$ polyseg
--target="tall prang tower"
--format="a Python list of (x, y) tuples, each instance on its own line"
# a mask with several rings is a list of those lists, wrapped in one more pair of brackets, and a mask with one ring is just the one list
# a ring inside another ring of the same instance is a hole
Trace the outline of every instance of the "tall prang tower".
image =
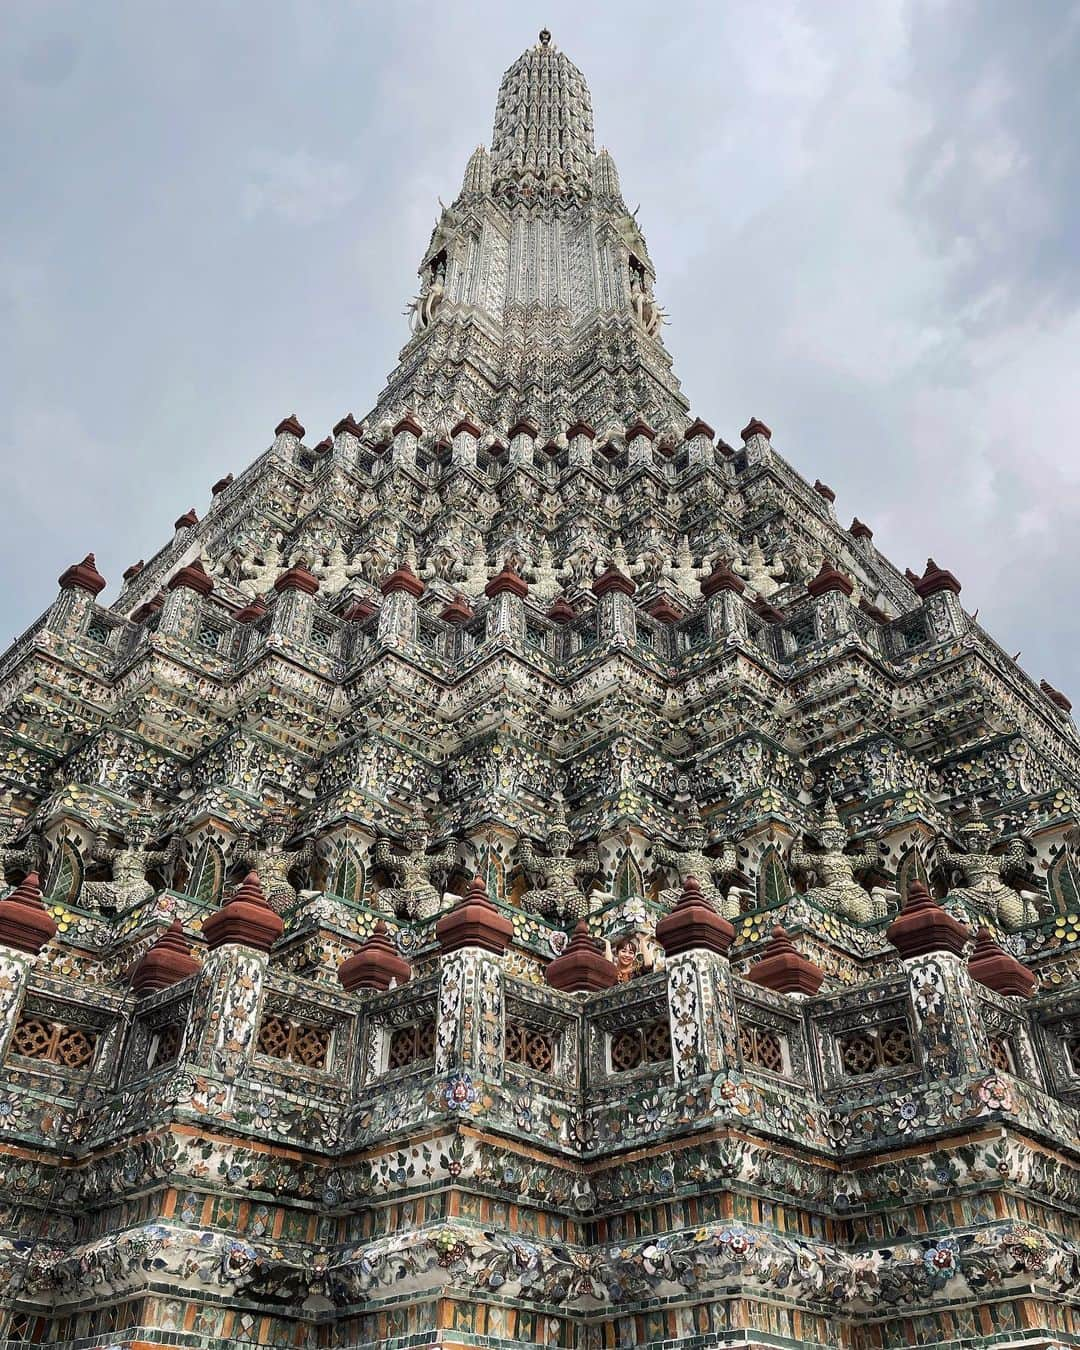
[(830, 487), (802, 479), (753, 417), (732, 447), (689, 407), (665, 351), (655, 271), (608, 152), (595, 149), (586, 81), (544, 33), (503, 77), (491, 146), (476, 151), (421, 260), (408, 341), (372, 412), (317, 440), (289, 415), (251, 467), (215, 482), (207, 511), (181, 514), (161, 552), (128, 568), (110, 605), (92, 555), (64, 570), (52, 605), (0, 661), (0, 1336), (13, 1346), (510, 1350), (518, 1348), (1059, 1350), (1080, 1344), (1080, 746), (1065, 695), (1030, 680), (976, 624), (947, 568), (898, 571), (860, 520), (841, 526)]
[(636, 417), (675, 433), (687, 424), (687, 406), (658, 333), (664, 317), (653, 296), (654, 271), (639, 227), (624, 203), (614, 162), (606, 150), (594, 151), (591, 97), (582, 73), (555, 47), (545, 29), (538, 43), (508, 69), (499, 91), (491, 149), (480, 146), (469, 160), (459, 197), (439, 217), (420, 268), (421, 291), (410, 307), (413, 336), (379, 400), (371, 422), (387, 431), (407, 412), (446, 438), (464, 412), (497, 435), (523, 421), (565, 444), (565, 432), (577, 419), (617, 438)]

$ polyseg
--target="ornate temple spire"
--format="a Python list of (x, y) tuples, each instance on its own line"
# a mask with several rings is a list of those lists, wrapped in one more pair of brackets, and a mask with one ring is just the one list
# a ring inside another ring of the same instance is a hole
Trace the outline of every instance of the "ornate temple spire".
[(389, 430), (406, 411), (429, 428), (466, 418), (499, 434), (524, 417), (548, 440), (562, 435), (573, 421), (583, 420), (599, 428), (623, 427), (643, 416), (656, 430), (683, 430), (688, 409), (661, 338), (663, 312), (654, 296), (655, 273), (637, 220), (627, 211), (613, 157), (606, 149), (594, 150), (592, 101), (583, 75), (544, 32), (505, 73), (498, 94), (491, 148), (478, 147), (467, 163), (459, 196), (438, 217), (419, 268), (420, 289), (407, 308), (412, 335), (367, 424)]
[(491, 148), (496, 189), (504, 183), (570, 188), (589, 183), (594, 152), (592, 100), (583, 74), (551, 41), (551, 33), (543, 29), (536, 44), (521, 55), (505, 73), (499, 89)]
[(466, 168), (462, 186), (461, 196), (490, 193), (492, 178), (490, 154), (485, 146), (481, 145), (471, 155)]

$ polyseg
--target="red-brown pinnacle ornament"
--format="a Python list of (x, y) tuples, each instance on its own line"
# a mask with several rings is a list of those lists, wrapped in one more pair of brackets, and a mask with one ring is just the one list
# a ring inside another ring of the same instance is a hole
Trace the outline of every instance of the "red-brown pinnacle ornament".
[(0, 945), (36, 956), (53, 937), (57, 930), (57, 923), (42, 902), (38, 873), (30, 872), (12, 893), (0, 901)]
[(455, 424), (450, 433), (452, 438), (456, 438), (460, 434), (467, 434), (478, 440), (482, 433), (481, 429), (468, 419), (464, 418)]
[(307, 568), (304, 563), (300, 562), (279, 575), (274, 584), (274, 588), (277, 593), (296, 592), (313, 596), (319, 589), (319, 581)]
[(125, 582), (130, 580), (139, 575), (145, 566), (144, 560), (140, 559), (125, 569), (122, 575)]
[(577, 420), (567, 430), (567, 439), (572, 441), (575, 437), (582, 436), (586, 437), (590, 440), (594, 440), (597, 434), (594, 428), (582, 420)]
[(467, 894), (449, 911), (441, 916), (435, 926), (436, 939), (442, 951), (447, 953), (467, 947), (473, 947), (497, 953), (505, 952), (513, 937), (513, 927), (511, 922), (497, 910), (488, 897), (482, 877), (474, 877)]
[(667, 624), (680, 622), (685, 616), (684, 612), (666, 596), (659, 596), (647, 607), (647, 613), (659, 622)]
[(835, 502), (836, 494), (832, 488), (817, 478), (813, 485), (813, 490), (830, 503)]
[(474, 612), (462, 595), (458, 594), (450, 601), (441, 612), (440, 616), (443, 621), (456, 624), (466, 623), (475, 617)]
[(736, 594), (742, 593), (745, 589), (745, 582), (733, 571), (729, 560), (720, 558), (715, 562), (712, 572), (700, 582), (701, 593), (707, 598), (722, 591), (729, 591)]
[(784, 613), (768, 603), (760, 594), (751, 605), (752, 610), (766, 622), (772, 624), (778, 624), (784, 621)]
[(484, 594), (490, 598), (506, 593), (511, 594), (523, 599), (528, 595), (528, 584), (508, 566), (504, 566), (502, 570), (486, 584)]
[(916, 880), (911, 882), (903, 909), (886, 931), (886, 938), (904, 958), (911, 958), (937, 951), (961, 954), (970, 937), (968, 928), (942, 908), (923, 882)]
[(227, 943), (242, 945), (261, 952), (268, 952), (274, 943), (282, 934), (284, 925), (281, 918), (266, 901), (256, 871), (250, 871), (232, 895), (203, 923), (203, 935), (210, 949), (214, 950)]
[(1036, 986), (1036, 979), (1032, 971), (1017, 959), (1005, 951), (996, 943), (990, 930), (984, 926), (977, 931), (975, 944), (968, 963), (968, 970), (973, 979), (1002, 995), (1030, 999)]
[(137, 994), (155, 992), (179, 982), (198, 972), (200, 964), (192, 955), (190, 947), (184, 936), (182, 925), (177, 918), (144, 953), (131, 972), (130, 987)]
[(546, 617), (557, 624), (573, 622), (578, 616), (573, 607), (564, 596), (558, 596), (546, 613)]
[(193, 507), (174, 521), (174, 529), (177, 530), (193, 527), (198, 524), (198, 517)]
[(162, 609), (164, 604), (164, 595), (162, 591), (158, 592), (132, 613), (132, 620), (137, 623), (141, 623)]
[(520, 418), (509, 430), (509, 438), (512, 439), (518, 435), (524, 435), (534, 440), (539, 435), (539, 428), (527, 418)]
[(684, 440), (689, 441), (700, 436), (704, 436), (711, 440), (715, 438), (715, 431), (705, 422), (701, 419), (697, 417), (684, 433)]
[(262, 596), (256, 595), (247, 605), (234, 613), (233, 618), (237, 622), (246, 624), (257, 620), (265, 616), (267, 609)]
[(873, 530), (857, 517), (854, 517), (848, 531), (853, 538), (859, 539), (872, 540), (873, 536)]
[(402, 565), (382, 580), (380, 589), (385, 596), (398, 592), (408, 593), (418, 599), (423, 595), (425, 588), (424, 584), (407, 565)]
[(363, 622), (377, 612), (377, 607), (368, 600), (362, 599), (350, 604), (341, 616), (346, 622)]
[(674, 907), (656, 926), (656, 937), (668, 957), (695, 950), (705, 950), (726, 956), (735, 940), (735, 930), (731, 922), (719, 915), (705, 899), (697, 878), (690, 876), (684, 879), (681, 897)]
[(593, 581), (591, 589), (598, 597), (613, 592), (633, 595), (636, 591), (636, 584), (613, 565), (609, 565), (605, 571)]
[(209, 595), (214, 589), (213, 579), (206, 571), (201, 561), (197, 559), (180, 569), (171, 577), (167, 585), (168, 591), (173, 591), (179, 588), (189, 589), (203, 596)]
[(812, 961), (799, 952), (782, 926), (778, 925), (772, 929), (772, 936), (761, 957), (746, 973), (750, 981), (780, 993), (811, 996), (817, 992), (824, 978), (824, 972)]
[(336, 437), (342, 434), (348, 434), (353, 436), (359, 438), (361, 434), (361, 428), (356, 422), (352, 413), (350, 412), (337, 422), (332, 429), (333, 436)]
[(299, 421), (294, 413), (289, 415), (278, 424), (275, 429), (275, 437), (284, 434), (289, 434), (294, 436), (298, 439), (302, 439), (305, 433), (305, 429)]
[(96, 597), (106, 586), (106, 581), (97, 570), (94, 553), (88, 553), (82, 562), (69, 566), (61, 575), (57, 581), (62, 590), (81, 589)]
[(740, 434), (744, 443), (748, 441), (753, 437), (759, 435), (770, 442), (772, 433), (770, 428), (756, 417), (752, 417), (749, 422), (742, 430)]
[(1043, 679), (1040, 683), (1040, 690), (1061, 710), (1066, 713), (1071, 713), (1072, 707), (1072, 702), (1066, 695)]
[(234, 482), (234, 475), (230, 472), (218, 480), (212, 485), (211, 492), (214, 498), (226, 490)]
[(936, 593), (945, 591), (959, 594), (962, 588), (960, 582), (950, 571), (940, 568), (933, 559), (928, 558), (923, 576), (912, 581), (914, 588), (921, 598), (925, 598)]
[(342, 962), (338, 968), (339, 981), (348, 993), (358, 989), (388, 990), (392, 984), (403, 985), (411, 979), (412, 967), (398, 952), (389, 938), (386, 924), (380, 920), (359, 950)]
[(627, 443), (639, 437), (644, 437), (651, 442), (656, 439), (656, 432), (645, 422), (641, 418), (637, 418), (626, 430), (625, 437)]
[(608, 960), (597, 942), (589, 933), (587, 922), (580, 920), (563, 954), (549, 962), (545, 972), (545, 979), (551, 986), (564, 992), (592, 992), (609, 988), (617, 982), (618, 973), (614, 963)]
[(399, 433), (407, 432), (418, 438), (423, 434), (423, 429), (417, 419), (407, 412), (397, 423), (392, 429), (392, 435), (396, 437)]
[(832, 592), (842, 593), (849, 596), (853, 593), (854, 587), (850, 579), (836, 568), (826, 559), (822, 563), (819, 573), (806, 584), (807, 593), (815, 597)]

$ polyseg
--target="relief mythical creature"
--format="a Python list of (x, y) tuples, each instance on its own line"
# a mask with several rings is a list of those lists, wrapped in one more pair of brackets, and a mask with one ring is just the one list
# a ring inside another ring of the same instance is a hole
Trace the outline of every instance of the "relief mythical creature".
[(663, 889), (660, 893), (660, 902), (670, 909), (678, 902), (685, 879), (692, 876), (698, 880), (705, 899), (722, 917), (735, 918), (740, 912), (741, 890), (729, 890), (727, 896), (714, 881), (714, 877), (729, 881), (740, 877), (737, 845), (731, 841), (725, 842), (719, 856), (708, 856), (705, 852), (708, 841), (708, 833), (696, 803), (691, 803), (688, 811), (687, 824), (683, 831), (684, 847), (674, 849), (658, 842), (653, 844), (650, 851), (653, 859), (659, 866), (675, 870), (679, 876), (680, 887)]
[(952, 882), (957, 876), (964, 884), (950, 888), (949, 895), (963, 900), (977, 911), (1012, 933), (1036, 922), (1040, 918), (1037, 894), (1029, 891), (1020, 891), (1006, 883), (1006, 878), (1020, 879), (1027, 870), (1028, 848), (1021, 839), (1010, 841), (1002, 854), (990, 851), (1000, 842), (996, 832), (973, 807), (972, 817), (957, 830), (962, 852), (955, 852), (939, 841), (935, 858)]
[(518, 857), (526, 873), (541, 883), (526, 890), (522, 898), (522, 907), (531, 913), (537, 913), (562, 923), (573, 922), (586, 917), (590, 911), (590, 901), (578, 880), (595, 874), (600, 866), (597, 850), (591, 845), (580, 858), (569, 857), (572, 837), (567, 821), (565, 804), (561, 798), (555, 800), (552, 823), (546, 834), (547, 856), (541, 856), (534, 850), (531, 840), (522, 837), (518, 846)]
[(374, 856), (375, 864), (401, 879), (399, 885), (383, 888), (378, 894), (377, 905), (386, 912), (407, 920), (428, 920), (453, 905), (455, 897), (444, 898), (443, 893), (432, 882), (433, 877), (445, 875), (454, 864), (458, 855), (458, 845), (452, 840), (434, 853), (428, 853), (430, 834), (422, 815), (417, 814), (405, 829), (403, 840), (404, 853), (396, 853), (389, 838), (376, 841)]
[(315, 858), (316, 841), (310, 839), (294, 850), (286, 849), (285, 843), (291, 829), (288, 817), (275, 813), (268, 816), (257, 834), (247, 833), (238, 840), (238, 857), (245, 867), (256, 871), (262, 884), (263, 892), (271, 906), (280, 913), (296, 902), (299, 892), (290, 879), (290, 873), (298, 870), (306, 872)]
[(167, 873), (178, 857), (182, 843), (181, 836), (174, 836), (163, 849), (151, 849), (149, 845), (157, 833), (158, 823), (152, 816), (136, 816), (130, 819), (123, 830), (123, 844), (119, 847), (111, 846), (107, 832), (99, 831), (95, 836), (90, 852), (95, 859), (111, 866), (112, 879), (108, 881), (84, 881), (80, 893), (80, 903), (86, 909), (124, 911), (150, 898), (155, 892), (155, 887), (146, 877), (151, 869)]
[[(845, 852), (849, 842), (848, 831), (840, 819), (831, 796), (826, 802), (818, 827), (810, 836), (804, 834), (803, 841), (792, 846), (789, 859), (792, 868), (814, 879), (815, 883), (806, 893), (808, 898), (825, 909), (855, 922), (866, 922), (883, 917), (887, 911), (885, 896), (881, 891), (869, 892), (855, 879), (855, 872), (881, 864), (881, 850), (875, 847), (854, 855)], [(819, 847), (812, 852), (803, 846), (808, 838), (815, 838)]]

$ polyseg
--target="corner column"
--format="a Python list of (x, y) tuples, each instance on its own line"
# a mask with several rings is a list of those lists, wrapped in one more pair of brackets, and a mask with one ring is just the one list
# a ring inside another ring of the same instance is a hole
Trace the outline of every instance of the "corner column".
[(665, 951), (673, 1067), (676, 1083), (705, 1074), (719, 1072), (736, 1065), (734, 994), (728, 955), (735, 936), (734, 926), (715, 912), (705, 899), (697, 878), (687, 877), (680, 899), (672, 911), (657, 924), (656, 936)]
[(512, 924), (490, 902), (482, 878), (476, 877), (465, 897), (436, 923), (436, 937), (442, 952), (436, 1027), (435, 1068), (438, 1075), (453, 1075), (448, 1085), (448, 1105), (455, 1110), (472, 1093), (474, 1081), (502, 1082), (504, 1059), (504, 985), (503, 956), (513, 936)]

